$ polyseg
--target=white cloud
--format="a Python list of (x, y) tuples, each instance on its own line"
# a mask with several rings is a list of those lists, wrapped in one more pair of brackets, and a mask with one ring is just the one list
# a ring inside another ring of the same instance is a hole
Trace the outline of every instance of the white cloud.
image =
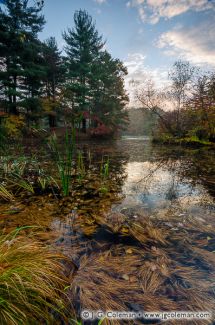
[(94, 0), (96, 3), (101, 4), (105, 3), (107, 1), (105, 0)]
[(140, 53), (135, 53), (131, 54), (128, 54), (128, 56), (125, 62), (124, 63), (128, 70), (128, 77), (131, 79), (138, 79), (139, 75), (145, 71), (145, 58), (147, 57)]
[[(169, 19), (184, 13), (190, 10), (196, 11), (215, 10), (215, 5), (214, 0), (209, 1), (207, 0), (182, 0), (178, 1), (174, 0), (130, 0), (127, 4), (128, 7), (137, 7), (139, 14), (140, 18), (144, 21), (146, 21), (146, 16), (149, 23), (155, 24), (162, 18)], [(144, 16), (143, 14), (144, 11)]]
[(194, 64), (215, 66), (215, 42), (214, 44), (215, 36), (215, 21), (212, 17), (212, 20), (202, 23), (192, 28), (182, 27), (168, 31), (162, 34), (159, 39), (157, 45), (160, 48), (164, 49), (164, 52), (166, 55), (180, 57), (180, 58), (188, 60)]
[(143, 7), (140, 7), (138, 11), (139, 13), (139, 15), (142, 21), (144, 21), (146, 18), (145, 9), (144, 11)]
[(134, 54), (129, 54), (127, 58), (124, 62), (124, 63), (128, 70), (128, 74), (125, 79), (125, 86), (129, 94), (130, 100), (130, 106), (138, 105), (135, 102), (135, 93), (136, 87), (132, 87), (132, 81), (138, 82), (140, 86), (142, 81), (148, 78), (152, 78), (155, 83), (157, 87), (161, 88), (169, 83), (168, 78), (168, 69), (164, 68), (165, 67), (161, 68), (153, 69), (146, 65), (145, 62), (146, 56), (140, 53), (132, 53)]

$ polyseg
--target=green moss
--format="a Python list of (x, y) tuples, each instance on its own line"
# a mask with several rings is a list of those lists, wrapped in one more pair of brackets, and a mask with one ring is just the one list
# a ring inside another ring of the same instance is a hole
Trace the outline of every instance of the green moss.
[(200, 140), (196, 135), (193, 135), (189, 137), (177, 138), (179, 137), (174, 137), (168, 134), (162, 134), (161, 136), (154, 138), (153, 137), (153, 142), (156, 143), (168, 144), (172, 144), (192, 146), (214, 146), (214, 143), (210, 142), (209, 140), (203, 139)]

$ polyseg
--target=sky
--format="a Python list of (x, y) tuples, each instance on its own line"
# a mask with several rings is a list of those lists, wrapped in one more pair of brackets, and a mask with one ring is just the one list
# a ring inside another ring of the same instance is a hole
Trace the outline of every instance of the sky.
[(46, 20), (46, 24), (43, 31), (39, 37), (43, 40), (51, 36), (55, 36), (57, 40), (59, 48), (63, 49), (64, 43), (62, 36), (62, 32), (68, 28), (73, 28), (73, 16), (75, 11), (81, 9), (86, 9), (93, 18), (96, 23), (96, 28), (106, 41), (106, 47), (113, 57), (121, 59), (128, 68), (128, 76), (126, 82), (128, 88), (129, 80), (136, 80), (140, 81), (144, 77), (145, 73), (149, 73), (159, 85), (166, 84), (168, 77), (168, 71), (176, 60), (187, 60), (200, 67), (207, 70), (215, 69), (215, 0), (44, 0), (44, 6), (43, 11)]
[(165, 84), (168, 79), (168, 71), (176, 60), (187, 60), (203, 69), (210, 70), (215, 68), (215, 0), (45, 0), (43, 11), (46, 20), (46, 24), (40, 38), (44, 40), (50, 36), (55, 36), (57, 40), (59, 48), (63, 49), (64, 43), (62, 36), (62, 32), (68, 28), (73, 28), (73, 16), (75, 11), (81, 9), (86, 9), (93, 18), (96, 23), (96, 28), (106, 41), (106, 47), (113, 57), (121, 59), (128, 68), (128, 75), (126, 81), (127, 88), (130, 80), (135, 80), (140, 81), (146, 74), (150, 74), (159, 85)]

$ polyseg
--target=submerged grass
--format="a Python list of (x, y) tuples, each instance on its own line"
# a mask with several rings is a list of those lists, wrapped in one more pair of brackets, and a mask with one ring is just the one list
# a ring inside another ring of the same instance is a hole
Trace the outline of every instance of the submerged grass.
[[(214, 294), (215, 278), (214, 274), (215, 266), (215, 253), (207, 250), (204, 244), (196, 243), (203, 234), (202, 229), (196, 225), (194, 230), (192, 225), (184, 231), (184, 229), (176, 231), (166, 223), (152, 218), (136, 216), (134, 222), (121, 213), (114, 213), (99, 218), (95, 217), (94, 224), (94, 229), (91, 233), (86, 235), (88, 239), (85, 243), (86, 250), (80, 252), (79, 266), (72, 280), (70, 291), (72, 301), (80, 303), (80, 309), (109, 311), (107, 310), (144, 311), (150, 312), (161, 311), (203, 311), (214, 312), (215, 292)], [(80, 216), (77, 216), (73, 224), (73, 228), (76, 234), (79, 233), (83, 242), (83, 235), (88, 224), (80, 222)], [(179, 324), (194, 324), (198, 325), (213, 324), (213, 319), (193, 320), (191, 322), (182, 319)], [(103, 324), (134, 324), (134, 321), (125, 321), (105, 319)], [(76, 243), (69, 253), (77, 258), (78, 244), (76, 236)], [(168, 320), (167, 324), (178, 324), (180, 321)], [(212, 241), (215, 235), (211, 233), (208, 240)], [(94, 248), (89, 251), (92, 242)], [(141, 324), (148, 323), (141, 320)]]
[(65, 310), (65, 305), (63, 301), (63, 289), (68, 282), (62, 272), (62, 266), (60, 262), (63, 256), (52, 252), (40, 243), (20, 236), (17, 237), (13, 234), (0, 236), (0, 324), (15, 325), (37, 324), (45, 322), (48, 324), (52, 324), (53, 319), (51, 311), (55, 311), (59, 315), (64, 318)]

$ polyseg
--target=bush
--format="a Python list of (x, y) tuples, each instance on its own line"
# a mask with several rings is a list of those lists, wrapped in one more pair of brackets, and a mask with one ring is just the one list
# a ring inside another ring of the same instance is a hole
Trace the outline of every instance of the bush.
[(22, 131), (25, 126), (25, 122), (23, 117), (22, 116), (10, 115), (10, 116), (6, 118), (4, 125), (5, 131), (9, 137), (16, 138), (20, 137), (22, 133)]

